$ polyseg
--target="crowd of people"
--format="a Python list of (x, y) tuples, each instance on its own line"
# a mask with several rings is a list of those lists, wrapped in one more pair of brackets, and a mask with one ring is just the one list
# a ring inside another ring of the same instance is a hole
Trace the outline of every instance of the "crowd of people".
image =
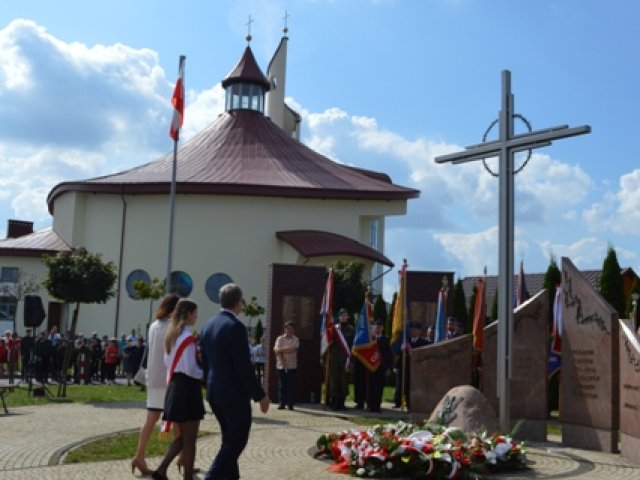
[[(106, 335), (99, 336), (95, 331), (89, 336), (85, 336), (81, 333), (72, 336), (70, 332), (60, 333), (54, 325), (49, 331), (44, 330), (34, 335), (32, 328), (26, 328), (24, 336), (19, 336), (18, 332), (6, 331), (0, 339), (0, 378), (8, 378), (8, 383), (12, 384), (18, 379), (24, 382), (34, 381), (44, 384), (63, 381), (66, 377), (67, 383), (88, 384), (115, 384), (117, 375), (126, 379), (127, 385), (133, 385), (133, 377), (140, 366), (145, 346), (145, 339), (134, 330), (128, 335), (122, 333), (120, 339)], [(68, 354), (67, 371), (63, 372), (65, 358)]]

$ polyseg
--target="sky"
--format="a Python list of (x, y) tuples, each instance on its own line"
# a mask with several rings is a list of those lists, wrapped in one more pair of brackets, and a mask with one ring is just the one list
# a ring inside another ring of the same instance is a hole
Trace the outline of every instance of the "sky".
[[(550, 146), (536, 150), (515, 179), (515, 266), (522, 261), (526, 272), (545, 272), (552, 258), (569, 257), (579, 269), (600, 269), (609, 245), (615, 248), (620, 265), (640, 272), (640, 155), (635, 136), (640, 133), (640, 65), (638, 61), (640, 2), (633, 0), (536, 0), (235, 0), (171, 2), (163, 0), (111, 0), (107, 2), (23, 0), (5, 3), (0, 11), (0, 238), (5, 238), (7, 219), (33, 220), (36, 230), (52, 225), (45, 197), (58, 182), (109, 174), (151, 161), (174, 148), (167, 132), (172, 114), (170, 100), (181, 53), (186, 55), (185, 82), (187, 94), (182, 143), (211, 123), (224, 108), (220, 82), (242, 56), (251, 15), (251, 48), (264, 72), (280, 40), (287, 12), (288, 40), (286, 102), (303, 116), (301, 141), (337, 162), (387, 173), (396, 184), (419, 189), (421, 198), (409, 201), (406, 215), (386, 219), (385, 254), (398, 266), (405, 257), (411, 270), (453, 271), (456, 278), (498, 271), (498, 181), (478, 161), (462, 165), (436, 164), (434, 158), (498, 136), (496, 128), (486, 131), (499, 114), (502, 70), (510, 70), (516, 111), (536, 130), (559, 125), (591, 125), (591, 134), (556, 141)], [(525, 133), (527, 125), (516, 118), (515, 133)], [(525, 153), (516, 155), (516, 168), (526, 160)], [(497, 171), (497, 159), (489, 159), (487, 167)]]

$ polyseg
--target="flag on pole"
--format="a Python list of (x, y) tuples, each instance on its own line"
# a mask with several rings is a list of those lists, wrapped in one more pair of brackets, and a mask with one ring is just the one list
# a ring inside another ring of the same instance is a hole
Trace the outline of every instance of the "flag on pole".
[(446, 301), (445, 296), (446, 296), (444, 288), (441, 288), (438, 294), (436, 321), (435, 329), (434, 342), (435, 343), (439, 342), (445, 339), (446, 335)]
[(179, 61), (179, 72), (172, 98), (172, 104), (174, 108), (173, 116), (170, 128), (170, 136), (176, 143), (179, 139), (179, 133), (183, 124), (185, 96), (184, 93), (184, 70), (185, 56), (181, 55)]
[(372, 304), (369, 291), (367, 293), (356, 326), (356, 331), (352, 349), (352, 354), (361, 361), (364, 366), (370, 371), (373, 372), (377, 370), (380, 364), (381, 358), (377, 342), (373, 341), (370, 334), (370, 325), (372, 308)]
[(477, 288), (475, 300), (472, 330), (473, 340), (473, 347), (475, 351), (482, 351), (484, 342), (484, 330), (486, 314), (485, 289), (485, 281), (482, 279), (478, 279), (476, 283)]
[(559, 284), (556, 288), (553, 307), (553, 326), (552, 337), (551, 352), (561, 356), (562, 350), (562, 327), (563, 329), (562, 320), (562, 288)]
[(399, 272), (399, 286), (394, 309), (392, 321), (392, 328), (391, 345), (392, 349), (396, 354), (405, 348), (407, 335), (406, 322), (406, 273), (407, 265), (405, 261)]
[(517, 282), (516, 291), (516, 297), (515, 306), (518, 306), (525, 302), (529, 297), (529, 295), (526, 287), (524, 270), (523, 266), (523, 262), (521, 259)]
[(334, 273), (331, 267), (329, 271), (324, 294), (320, 313), (322, 317), (321, 322), (321, 356), (325, 353), (330, 344), (334, 341), (335, 335), (335, 325), (333, 319), (333, 302), (334, 280)]

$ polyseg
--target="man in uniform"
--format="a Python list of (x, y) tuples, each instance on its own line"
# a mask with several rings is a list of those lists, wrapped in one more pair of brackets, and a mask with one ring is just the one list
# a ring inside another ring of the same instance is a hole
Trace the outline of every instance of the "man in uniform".
[(348, 312), (345, 308), (341, 308), (338, 313), (339, 317), (339, 322), (336, 326), (336, 335), (333, 341), (327, 349), (327, 359), (329, 362), (329, 370), (328, 387), (329, 407), (333, 410), (345, 410), (345, 400), (348, 393), (348, 387), (349, 379), (348, 372), (350, 368), (350, 354), (346, 351), (339, 337), (340, 332), (346, 342), (346, 346), (349, 352), (353, 343), (355, 332), (353, 327), (349, 322), (349, 316)]
[(374, 331), (373, 338), (377, 343), (380, 354), (380, 363), (377, 369), (369, 374), (369, 381), (367, 397), (368, 410), (371, 412), (379, 413), (381, 404), (386, 377), (389, 370), (393, 365), (393, 356), (390, 345), (390, 338), (383, 333), (385, 323), (381, 320), (375, 320), (374, 325)]
[(406, 352), (406, 358), (403, 363), (402, 352), (396, 360), (396, 386), (394, 398), (394, 407), (399, 409), (402, 405), (402, 393), (404, 392), (407, 408), (410, 404), (411, 353), (412, 349), (421, 347), (427, 345), (425, 339), (420, 336), (421, 326), (418, 322), (412, 322), (409, 324), (410, 334), (408, 341), (409, 345)]

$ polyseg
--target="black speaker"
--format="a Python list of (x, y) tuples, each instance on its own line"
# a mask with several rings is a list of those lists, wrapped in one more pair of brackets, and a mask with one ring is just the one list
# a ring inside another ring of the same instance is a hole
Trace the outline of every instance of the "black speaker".
[(42, 323), (46, 316), (41, 297), (37, 295), (26, 295), (24, 298), (25, 303), (24, 308), (24, 323), (25, 327), (39, 327)]

